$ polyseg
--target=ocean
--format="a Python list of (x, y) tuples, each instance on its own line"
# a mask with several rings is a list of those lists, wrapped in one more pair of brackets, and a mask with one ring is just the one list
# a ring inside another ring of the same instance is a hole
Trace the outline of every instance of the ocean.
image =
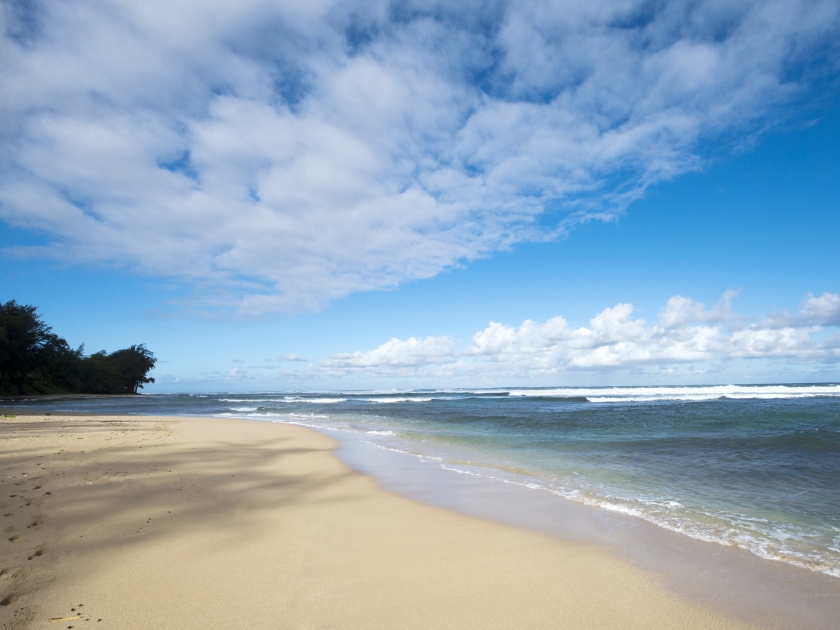
[(784, 384), (673, 387), (447, 389), (400, 391), (228, 394), (165, 394), (126, 398), (90, 398), (19, 401), (13, 405), (75, 412), (221, 416), (298, 424), (340, 435), (348, 432), (378, 448), (409, 455), (424, 465), (513, 484), (638, 518), (689, 537), (744, 549), (760, 557), (785, 562), (840, 578), (840, 384)]

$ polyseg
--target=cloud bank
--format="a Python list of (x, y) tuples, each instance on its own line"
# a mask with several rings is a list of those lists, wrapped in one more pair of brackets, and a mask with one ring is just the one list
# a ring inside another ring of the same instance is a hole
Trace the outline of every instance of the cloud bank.
[[(582, 221), (611, 218), (652, 184), (701, 166), (703, 140), (745, 137), (805, 93), (814, 74), (837, 71), (840, 7), (834, 0), (507, 2), (276, 1), (106, 0), (47, 2), (12, 0), (0, 4), (0, 141), (0, 220), (43, 235), (47, 246), (14, 250), (17, 255), (46, 255), (72, 262), (103, 262), (185, 281), (206, 303), (249, 314), (316, 309), (351, 292), (385, 288), (422, 278), (523, 241), (556, 237)], [(573, 335), (558, 321), (514, 331), (488, 330), (475, 347), (526, 348), (533, 336)], [(593, 339), (609, 328), (633, 326), (625, 306), (618, 305), (590, 330)], [(702, 339), (685, 340), (685, 352), (704, 353)]]
[(490, 377), (499, 381), (567, 374), (578, 370), (601, 374), (615, 370), (644, 369), (652, 373), (665, 371), (674, 366), (696, 366), (703, 372), (715, 371), (722, 364), (745, 360), (783, 361), (802, 364), (840, 364), (840, 295), (826, 293), (818, 297), (809, 294), (803, 299), (798, 314), (782, 312), (762, 317), (740, 315), (731, 308), (732, 292), (727, 292), (712, 309), (681, 295), (670, 298), (653, 323), (634, 317), (632, 304), (620, 304), (604, 310), (591, 319), (588, 327), (571, 328), (563, 317), (555, 317), (541, 323), (527, 320), (517, 328), (493, 322), (473, 335), (471, 342), (459, 351), (452, 337), (411, 338), (405, 341), (393, 339), (370, 351), (335, 355), (322, 361), (321, 369), (334, 376), (361, 375), (451, 378), (470, 377)]

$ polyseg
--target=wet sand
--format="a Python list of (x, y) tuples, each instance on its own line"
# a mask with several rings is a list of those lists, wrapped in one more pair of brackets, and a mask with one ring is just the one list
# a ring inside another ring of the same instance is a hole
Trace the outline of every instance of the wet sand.
[(32, 415), (1, 419), (0, 498), (3, 530), (0, 587), (0, 624), (5, 628), (324, 628), (739, 628), (752, 627), (668, 590), (660, 578), (601, 546), (571, 542), (426, 505), (383, 491), (373, 478), (354, 472), (332, 454), (337, 445), (331, 438), (296, 426), (236, 420), (134, 417)]

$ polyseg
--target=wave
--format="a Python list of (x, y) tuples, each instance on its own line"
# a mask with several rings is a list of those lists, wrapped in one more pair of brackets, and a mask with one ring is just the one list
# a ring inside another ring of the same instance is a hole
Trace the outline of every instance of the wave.
[[(382, 403), (384, 404), (400, 402), (429, 402), (435, 400), (439, 400), (442, 398), (425, 397), (421, 398), (415, 397), (394, 397), (382, 398), (376, 397), (378, 398), (359, 398), (359, 400), (366, 402)], [(451, 401), (451, 397), (446, 399)]]
[(600, 388), (570, 388), (519, 390), (511, 390), (510, 396), (530, 399), (561, 398), (586, 398), (592, 403), (678, 401), (704, 401), (724, 398), (731, 399), (785, 399), (823, 397), (840, 397), (840, 385), (731, 385), (680, 387), (622, 387)]
[[(590, 399), (584, 396), (533, 396), (528, 398), (529, 401), (538, 402), (570, 403), (586, 403), (590, 402)], [(512, 397), (507, 400), (515, 400), (517, 397)]]
[(387, 398), (396, 397), (437, 396), (449, 394), (461, 396), (490, 397), (501, 397), (508, 396), (510, 392), (506, 389), (502, 390), (480, 390), (458, 389), (430, 389), (428, 390), (409, 390), (384, 392), (378, 391), (352, 392), (353, 393), (341, 392), (341, 395), (345, 395), (352, 398), (365, 397)]
[[(229, 412), (211, 414), (215, 417), (223, 417), (240, 418), (274, 422), (284, 422), (283, 418), (298, 418), (317, 419), (332, 420), (331, 416), (318, 414), (283, 413), (269, 412), (256, 414), (248, 412), (231, 413)], [(317, 425), (321, 428), (332, 428), (332, 425)], [(205, 414), (195, 414), (198, 415), (207, 415)], [(274, 417), (278, 420), (273, 420)]]
[(222, 398), (216, 399), (220, 402), (249, 403), (267, 402), (280, 403), (324, 403), (328, 404), (347, 401), (347, 398), (310, 396), (284, 395), (285, 396), (274, 398)]
[(602, 403), (680, 401), (692, 402), (722, 399), (740, 400), (751, 399), (763, 400), (823, 397), (840, 397), (840, 384), (801, 385), (785, 384), (781, 385), (736, 385), (680, 386), (598, 387), (563, 387), (557, 388), (486, 390), (453, 389), (389, 392), (359, 392), (330, 394), (280, 394), (271, 398), (219, 398), (219, 402), (244, 403), (256, 403), (260, 402), (287, 403), (329, 404), (352, 401), (385, 404), (395, 402), (430, 402), (448, 400), (489, 399), (527, 400), (545, 402), (585, 402)]

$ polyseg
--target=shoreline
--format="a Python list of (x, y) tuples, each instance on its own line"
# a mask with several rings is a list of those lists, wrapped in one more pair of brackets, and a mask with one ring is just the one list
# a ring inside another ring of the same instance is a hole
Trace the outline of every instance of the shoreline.
[(393, 450), (368, 442), (361, 435), (324, 431), (342, 443), (335, 454), (351, 468), (372, 476), (388, 491), (437, 507), (511, 526), (547, 534), (564, 541), (597, 545), (629, 561), (636, 567), (659, 576), (668, 589), (733, 617), (767, 628), (796, 628), (833, 629), (840, 614), (840, 579), (821, 572), (758, 556), (749, 550), (694, 538), (682, 533), (666, 529), (639, 517), (573, 501), (542, 488), (534, 488), (493, 478), (461, 473), (420, 456)]
[(37, 627), (52, 618), (79, 614), (104, 628), (280, 627), (439, 628), (589, 627), (606, 628), (742, 628), (751, 626), (665, 589), (661, 579), (600, 546), (572, 542), (422, 504), (383, 490), (373, 478), (351, 470), (334, 455), (337, 442), (317, 432), (293, 425), (233, 419), (172, 417), (46, 415), (42, 413), (3, 419), (3, 486), (2, 506), (7, 533), (4, 548), (0, 617), (8, 628)]
[(8, 402), (18, 402), (33, 401), (35, 402), (48, 401), (75, 400), (80, 399), (106, 399), (137, 398), (145, 394), (96, 394), (74, 393), (58, 393), (56, 394), (38, 394), (0, 395), (0, 404)]

